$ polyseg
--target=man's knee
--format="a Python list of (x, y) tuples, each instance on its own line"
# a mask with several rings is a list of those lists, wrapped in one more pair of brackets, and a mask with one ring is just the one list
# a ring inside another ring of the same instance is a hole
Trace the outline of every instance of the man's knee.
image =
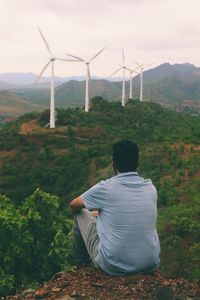
[(77, 217), (77, 215), (74, 215), (73, 221), (73, 225), (74, 229), (78, 229), (79, 227)]
[(79, 226), (83, 224), (88, 224), (92, 222), (96, 222), (96, 218), (94, 218), (90, 212), (86, 209), (83, 209), (80, 211), (81, 212), (75, 215), (75, 220), (74, 220), (76, 224), (80, 225)]
[(80, 219), (85, 217), (87, 214), (85, 211), (88, 211), (88, 213), (90, 212), (86, 209), (82, 209), (80, 212), (74, 215), (74, 224), (77, 225), (78, 225), (78, 220), (80, 220)]

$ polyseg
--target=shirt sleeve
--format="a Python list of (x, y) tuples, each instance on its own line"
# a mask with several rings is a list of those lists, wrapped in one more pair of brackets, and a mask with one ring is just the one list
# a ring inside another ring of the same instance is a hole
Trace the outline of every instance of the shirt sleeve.
[(106, 181), (102, 181), (97, 184), (81, 195), (81, 197), (83, 200), (85, 207), (89, 210), (100, 210), (103, 208), (105, 201), (107, 197)]

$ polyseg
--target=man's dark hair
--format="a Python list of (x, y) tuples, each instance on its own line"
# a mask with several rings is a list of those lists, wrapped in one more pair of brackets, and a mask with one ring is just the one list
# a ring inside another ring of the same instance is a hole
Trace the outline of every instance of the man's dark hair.
[(138, 145), (128, 140), (122, 140), (122, 141), (115, 143), (112, 148), (112, 152), (114, 167), (120, 172), (127, 172), (136, 171), (139, 161), (139, 150)]

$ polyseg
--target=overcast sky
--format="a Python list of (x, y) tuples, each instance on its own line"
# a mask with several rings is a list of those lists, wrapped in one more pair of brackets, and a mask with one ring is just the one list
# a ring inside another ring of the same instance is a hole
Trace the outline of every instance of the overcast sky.
[[(97, 76), (109, 76), (122, 62), (122, 47), (124, 48), (126, 64), (133, 69), (135, 65), (133, 60), (143, 63), (154, 63), (153, 67), (165, 62), (176, 63), (184, 63), (189, 62), (200, 67), (200, 0), (82, 0), (0, 0), (0, 36), (1, 40), (0, 53), (0, 73), (7, 72), (28, 72), (39, 73), (48, 60), (49, 56), (37, 28), (39, 26), (47, 40), (54, 55), (65, 58), (65, 51), (88, 60), (105, 46), (106, 50), (91, 64), (91, 74)], [(85, 75), (85, 65), (81, 63), (64, 63), (56, 61), (55, 70), (57, 76)], [(44, 75), (49, 76), (50, 69)]]

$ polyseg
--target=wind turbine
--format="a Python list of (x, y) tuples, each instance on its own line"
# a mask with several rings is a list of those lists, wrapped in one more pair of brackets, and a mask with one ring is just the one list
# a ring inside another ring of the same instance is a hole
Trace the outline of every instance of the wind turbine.
[(130, 80), (129, 95), (129, 99), (132, 99), (132, 83), (133, 73), (134, 73), (138, 74), (139, 73), (135, 71), (139, 68), (139, 67), (135, 69), (134, 70), (127, 67), (125, 68), (129, 71), (130, 75)]
[(50, 48), (48, 43), (39, 27), (38, 28), (39, 31), (43, 41), (49, 54), (49, 60), (47, 64), (45, 64), (45, 65), (38, 76), (38, 77), (35, 82), (36, 84), (40, 79), (41, 77), (51, 63), (51, 88), (50, 105), (50, 128), (55, 128), (55, 108), (54, 89), (54, 64), (55, 60), (64, 61), (78, 61), (76, 60), (70, 60), (58, 58), (53, 55)]
[(105, 47), (98, 52), (88, 61), (85, 60), (77, 56), (70, 54), (66, 53), (67, 55), (76, 59), (76, 61), (83, 62), (86, 64), (86, 80), (85, 97), (85, 112), (88, 112), (89, 110), (89, 81), (91, 77), (90, 70), (90, 63), (105, 50), (106, 47)]
[(148, 64), (140, 64), (135, 61), (134, 61), (138, 66), (138, 67), (140, 70), (140, 100), (142, 103), (143, 99), (143, 76), (144, 68), (146, 68), (154, 63)]
[(122, 89), (122, 105), (124, 108), (125, 104), (125, 69), (126, 71), (125, 61), (124, 50), (122, 47), (122, 61), (123, 63), (120, 68), (113, 72), (109, 77), (111, 77), (117, 73), (121, 70), (123, 70), (123, 74)]

